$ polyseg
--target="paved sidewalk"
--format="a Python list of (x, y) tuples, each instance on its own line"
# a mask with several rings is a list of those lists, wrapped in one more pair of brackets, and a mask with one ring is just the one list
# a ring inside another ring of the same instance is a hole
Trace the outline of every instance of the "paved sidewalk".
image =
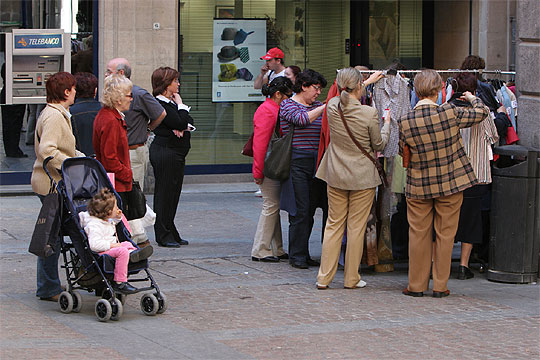
[[(220, 185), (190, 185), (182, 195), (176, 218), (182, 237), (190, 240), (190, 245), (175, 249), (156, 248), (149, 268), (169, 300), (169, 308), (164, 314), (153, 317), (143, 316), (139, 305), (140, 295), (129, 296), (120, 322), (99, 323), (94, 314), (95, 295), (84, 293), (81, 313), (62, 314), (57, 304), (38, 300), (34, 295), (36, 258), (27, 249), (40, 204), (35, 196), (2, 197), (0, 204), (0, 358), (5, 359), (285, 359), (519, 359), (540, 358), (540, 298), (538, 285), (515, 285), (492, 283), (476, 271), (474, 279), (463, 281), (451, 279), (449, 285), (452, 295), (444, 299), (406, 297), (400, 294), (407, 283), (406, 265), (397, 265), (394, 273), (379, 274), (365, 268), (363, 278), (369, 284), (365, 289), (343, 290), (343, 273), (339, 271), (329, 291), (315, 290), (316, 267), (305, 270), (294, 269), (285, 262), (274, 264), (251, 262), (249, 255), (262, 200), (253, 195), (253, 184)], [(310, 243), (313, 257), (320, 257), (320, 213)], [(287, 215), (282, 213), (285, 244)]]

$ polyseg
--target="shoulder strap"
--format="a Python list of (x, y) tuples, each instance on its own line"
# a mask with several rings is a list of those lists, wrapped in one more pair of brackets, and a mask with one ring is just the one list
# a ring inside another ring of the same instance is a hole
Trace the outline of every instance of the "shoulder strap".
[(383, 168), (379, 161), (373, 158), (363, 147), (353, 135), (344, 116), (343, 112), (341, 108), (340, 103), (338, 103), (338, 112), (341, 118), (345, 128), (349, 136), (353, 142), (360, 150), (374, 165), (377, 169), (385, 186), (388, 187), (388, 182)]
[[(277, 121), (276, 123), (275, 130), (275, 134), (277, 138), (281, 137), (280, 128), (280, 111), (278, 111)], [(288, 124), (289, 126), (289, 131), (292, 131), (294, 134), (294, 125), (289, 122)]]

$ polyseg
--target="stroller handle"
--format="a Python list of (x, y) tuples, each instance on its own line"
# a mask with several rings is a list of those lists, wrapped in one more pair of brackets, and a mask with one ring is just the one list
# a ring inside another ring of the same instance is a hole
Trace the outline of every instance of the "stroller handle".
[(51, 182), (51, 189), (54, 185), (55, 190), (57, 187), (57, 185), (50, 173), (47, 167), (48, 163), (55, 157), (51, 156), (50, 156), (43, 160), (43, 168), (45, 172), (48, 176)]

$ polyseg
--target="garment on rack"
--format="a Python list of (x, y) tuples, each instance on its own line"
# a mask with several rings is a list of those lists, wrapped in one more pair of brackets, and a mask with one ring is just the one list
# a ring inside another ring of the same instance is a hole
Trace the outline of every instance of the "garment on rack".
[[(468, 128), (463, 128), (459, 130), (462, 138), (464, 148), (474, 172), (480, 184), (487, 184), (492, 182), (490, 167), (490, 160), (493, 160), (493, 154), (491, 146), (497, 142), (499, 138), (494, 122), (490, 114), (485, 120)], [(459, 107), (471, 108), (470, 103), (459, 99), (460, 94), (456, 93), (451, 99), (449, 103)]]
[(509, 94), (510, 91), (509, 91), (505, 85), (504, 85), (498, 90), (497, 91), (497, 100), (502, 103), (506, 110), (511, 122), (514, 129), (517, 129), (517, 125), (515, 111), (514, 109), (517, 107), (517, 102), (513, 101), (512, 100)]
[(372, 105), (377, 109), (379, 116), (381, 129), (384, 124), (382, 117), (385, 109), (390, 109), (391, 118), (390, 131), (390, 136), (387, 144), (383, 152), (384, 157), (393, 157), (398, 153), (399, 133), (398, 120), (404, 115), (411, 111), (409, 95), (408, 80), (403, 78), (399, 75), (387, 75), (375, 83), (373, 91), (373, 100)]
[(446, 98), (445, 102), (448, 102), (451, 98), (453, 94), (453, 90), (450, 82), (448, 82), (446, 86)]
[(496, 94), (493, 86), (487, 83), (477, 80), (477, 89), (476, 94), (483, 102), (489, 109), (490, 111), (495, 113), (500, 106), (496, 98)]

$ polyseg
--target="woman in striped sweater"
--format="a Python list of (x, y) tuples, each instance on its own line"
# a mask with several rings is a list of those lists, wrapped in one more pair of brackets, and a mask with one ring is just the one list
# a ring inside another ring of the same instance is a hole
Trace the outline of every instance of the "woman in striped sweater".
[(317, 100), (322, 88), (326, 86), (327, 82), (323, 76), (314, 70), (306, 69), (297, 76), (293, 89), (296, 94), (290, 99), (284, 100), (280, 106), (280, 120), (281, 130), (284, 135), (290, 130), (294, 131), (292, 149), (292, 156), (289, 183), (289, 189), (292, 182), (291, 195), (294, 195), (294, 205), (287, 209), (289, 213), (289, 262), (293, 267), (305, 269), (309, 266), (317, 266), (320, 264), (311, 258), (309, 252), (309, 240), (314, 221), (315, 209), (320, 206), (323, 210), (323, 222), (322, 226), (324, 230), (327, 213), (327, 207), (326, 186), (325, 182), (315, 177), (316, 166), (321, 128), (321, 120), (325, 105)]

